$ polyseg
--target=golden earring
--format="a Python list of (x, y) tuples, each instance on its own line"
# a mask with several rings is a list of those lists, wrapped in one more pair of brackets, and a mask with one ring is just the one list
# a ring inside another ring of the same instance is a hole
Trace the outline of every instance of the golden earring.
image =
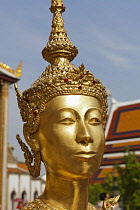
[[(36, 151), (30, 150), (33, 152), (31, 153), (25, 143), (23, 142), (22, 141), (19, 135), (17, 133), (16, 138), (17, 139), (22, 151), (24, 152), (24, 154), (25, 162), (29, 171), (32, 177), (33, 176), (35, 178), (39, 176), (40, 175), (41, 161), (41, 156), (40, 151)], [(34, 162), (34, 165), (31, 164)]]

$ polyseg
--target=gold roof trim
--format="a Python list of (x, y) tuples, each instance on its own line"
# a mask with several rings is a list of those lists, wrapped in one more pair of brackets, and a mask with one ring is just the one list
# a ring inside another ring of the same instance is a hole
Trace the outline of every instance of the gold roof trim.
[(12, 68), (5, 64), (1, 62), (0, 63), (0, 68), (4, 68), (3, 69), (17, 77), (21, 77), (22, 69), (22, 62), (20, 62), (20, 63), (16, 69), (14, 71)]

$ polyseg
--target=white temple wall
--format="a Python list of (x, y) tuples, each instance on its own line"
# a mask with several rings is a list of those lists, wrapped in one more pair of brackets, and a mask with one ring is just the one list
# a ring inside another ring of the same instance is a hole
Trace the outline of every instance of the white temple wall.
[(34, 178), (31, 182), (31, 202), (33, 200), (42, 193), (41, 180), (40, 179), (36, 180)]
[(41, 187), (41, 191), (42, 193), (45, 189), (45, 184), (46, 183), (42, 182)]
[(32, 178), (29, 174), (22, 173), (18, 173), (16, 174), (12, 173), (8, 175), (8, 180), (7, 197), (7, 209), (5, 210), (15, 210), (18, 203), (18, 200), (16, 202), (13, 200), (17, 199), (23, 199), (25, 203), (26, 201), (29, 202), (33, 200), (37, 197), (43, 192), (45, 187), (45, 183), (43, 179), (40, 178), (36, 179)]
[(20, 176), (20, 184), (19, 189), (20, 197), (21, 199), (24, 192), (26, 193), (24, 200), (25, 199), (26, 201), (30, 201), (31, 193), (30, 187), (31, 183), (31, 177), (27, 174), (28, 175), (23, 174), (21, 175)]
[[(12, 202), (13, 204), (12, 199), (12, 194), (14, 199), (19, 197), (20, 196), (19, 193), (19, 184), (20, 180), (19, 179), (19, 175), (17, 174), (9, 174), (8, 183), (8, 187), (7, 200), (7, 204), (8, 210), (12, 210)], [(16, 203), (15, 204), (16, 206)]]

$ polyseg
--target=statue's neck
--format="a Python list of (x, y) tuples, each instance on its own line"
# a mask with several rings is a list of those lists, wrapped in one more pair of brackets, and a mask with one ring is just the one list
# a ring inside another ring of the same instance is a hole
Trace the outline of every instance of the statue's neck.
[(85, 210), (87, 209), (88, 201), (88, 188), (89, 180), (87, 179), (75, 181), (71, 181), (63, 179), (62, 178), (57, 176), (54, 174), (48, 172), (47, 174), (47, 178), (46, 187), (44, 192), (40, 197), (41, 200), (45, 203), (47, 203), (48, 202), (52, 204), (52, 207), (54, 204), (54, 208), (70, 210)]

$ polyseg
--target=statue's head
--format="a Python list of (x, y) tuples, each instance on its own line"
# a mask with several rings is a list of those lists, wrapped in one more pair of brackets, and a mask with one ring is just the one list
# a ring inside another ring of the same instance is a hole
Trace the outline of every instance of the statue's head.
[[(28, 90), (26, 90), (21, 94), (16, 86), (17, 97), (21, 115), (24, 123), (23, 130), (25, 139), (33, 152), (37, 151), (41, 154), (41, 158), (49, 171), (67, 179), (74, 179), (89, 178), (96, 172), (100, 165), (102, 159), (104, 148), (104, 130), (106, 121), (107, 109), (107, 96), (105, 88), (99, 80), (95, 78), (92, 73), (85, 69), (83, 63), (78, 69), (72, 64), (70, 62), (76, 55), (78, 51), (69, 40), (63, 26), (61, 14), (64, 10), (64, 6), (62, 0), (58, 0), (56, 5), (55, 1), (52, 2), (51, 10), (54, 14), (52, 29), (49, 41), (47, 45), (42, 52), (44, 58), (51, 63), (37, 80), (31, 86)], [(59, 20), (60, 25), (56, 27), (57, 20)]]

